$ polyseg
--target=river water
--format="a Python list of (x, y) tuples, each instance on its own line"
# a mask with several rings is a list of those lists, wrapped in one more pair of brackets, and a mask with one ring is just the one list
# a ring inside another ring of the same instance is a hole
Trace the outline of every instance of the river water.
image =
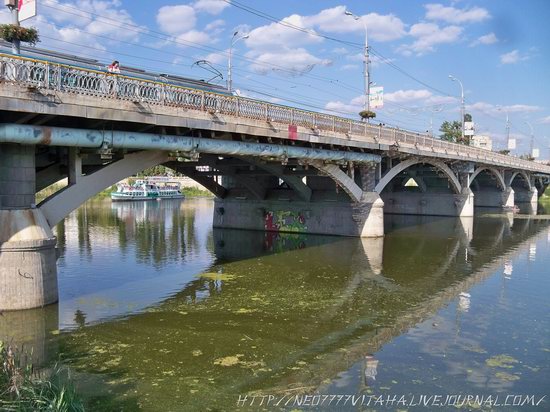
[[(105, 200), (89, 201), (56, 227), (59, 251), (58, 267), (60, 303), (41, 309), (0, 315), (0, 336), (31, 346), (38, 365), (45, 368), (57, 361), (68, 367), (90, 410), (200, 411), (218, 410), (432, 410), (436, 407), (414, 404), (423, 397), (441, 395), (440, 403), (450, 395), (492, 396), (502, 404), (508, 395), (550, 396), (550, 221), (542, 217), (487, 215), (473, 219), (385, 216), (386, 236), (382, 239), (363, 239), (211, 229), (213, 202), (208, 199), (190, 199), (182, 201), (115, 203)], [(507, 410), (550, 410), (549, 398), (537, 406), (509, 406)], [(333, 395), (353, 395), (337, 402)], [(387, 403), (392, 398), (413, 404)], [(480, 410), (499, 410), (485, 403)], [(463, 405), (462, 410), (477, 409)]]

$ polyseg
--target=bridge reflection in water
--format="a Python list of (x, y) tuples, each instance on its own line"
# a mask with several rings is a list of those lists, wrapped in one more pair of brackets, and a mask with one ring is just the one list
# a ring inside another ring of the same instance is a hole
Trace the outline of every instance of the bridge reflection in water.
[(232, 405), (238, 395), (257, 391), (282, 393), (295, 387), (312, 393), (357, 362), (363, 362), (365, 380), (376, 373), (376, 358), (370, 357), (396, 338), (458, 299), (466, 310), (469, 303), (458, 295), (513, 262), (550, 223), (531, 217), (440, 218), (432, 217), (394, 216), (387, 218), (384, 238), (363, 239), (214, 229), (210, 226), (212, 202), (198, 201), (134, 204), (87, 203), (58, 226), (61, 303), (39, 310), (5, 313), (0, 318), (0, 335), (33, 347), (39, 364), (45, 365), (61, 357), (77, 371), (76, 377), (89, 397), (103, 407), (143, 407), (149, 410), (199, 409)]

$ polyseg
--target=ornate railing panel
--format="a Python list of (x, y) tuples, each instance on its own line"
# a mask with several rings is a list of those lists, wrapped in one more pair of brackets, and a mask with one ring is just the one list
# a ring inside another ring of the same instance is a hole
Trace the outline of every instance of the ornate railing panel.
[(0, 81), (13, 82), (28, 86), (101, 97), (177, 107), (275, 123), (300, 126), (311, 129), (313, 135), (322, 132), (353, 141), (372, 139), (379, 143), (395, 146), (412, 147), (433, 152), (436, 157), (438, 153), (461, 156), (466, 160), (483, 161), (488, 163), (550, 174), (550, 166), (545, 165), (477, 148), (434, 139), (427, 135), (389, 127), (363, 122), (322, 113), (317, 113), (252, 99), (210, 92), (169, 84), (45, 61), (0, 54)]

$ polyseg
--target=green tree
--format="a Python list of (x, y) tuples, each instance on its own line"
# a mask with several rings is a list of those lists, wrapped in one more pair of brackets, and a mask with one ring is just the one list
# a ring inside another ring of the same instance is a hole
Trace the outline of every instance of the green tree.
[(457, 121), (450, 122), (448, 121), (444, 121), (439, 129), (442, 134), (440, 136), (442, 140), (453, 142), (460, 142), (461, 138), (461, 123)]

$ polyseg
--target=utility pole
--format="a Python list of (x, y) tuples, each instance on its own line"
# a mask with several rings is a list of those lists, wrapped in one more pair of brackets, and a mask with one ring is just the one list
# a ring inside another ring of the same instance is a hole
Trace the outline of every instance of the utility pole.
[(368, 28), (366, 22), (362, 17), (355, 14), (349, 11), (345, 11), (345, 15), (352, 16), (356, 21), (360, 21), (363, 23), (365, 31), (364, 59), (364, 66), (363, 70), (364, 78), (364, 91), (365, 95), (364, 110), (370, 111), (370, 65), (369, 56), (368, 33)]
[(237, 36), (239, 32), (235, 31), (232, 37), (229, 50), (228, 63), (228, 75), (227, 88), (229, 93), (233, 92), (232, 91), (232, 51), (234, 44), (243, 39), (245, 39), (250, 38), (248, 34), (237, 38), (236, 36)]
[[(18, 8), (18, 0), (4, 0), (5, 5), (7, 6), (10, 11), (12, 19), (12, 24), (16, 26), (20, 25), (19, 21)], [(18, 55), (20, 54), (20, 39), (12, 39), (12, 50), (13, 54)]]
[(497, 106), (497, 110), (502, 110), (505, 112), (506, 116), (506, 150), (510, 150), (510, 128), (509, 115), (508, 111), (505, 107), (501, 106)]
[(462, 82), (457, 78), (452, 75), (447, 76), (453, 81), (457, 81), (460, 85), (461, 89), (461, 139), (463, 143), (464, 141), (464, 137), (465, 133), (464, 126), (465, 106), (464, 91)]
[(531, 124), (527, 121), (524, 122), (529, 126), (531, 132), (530, 139), (530, 156), (534, 155), (533, 154), (534, 144), (534, 130)]

